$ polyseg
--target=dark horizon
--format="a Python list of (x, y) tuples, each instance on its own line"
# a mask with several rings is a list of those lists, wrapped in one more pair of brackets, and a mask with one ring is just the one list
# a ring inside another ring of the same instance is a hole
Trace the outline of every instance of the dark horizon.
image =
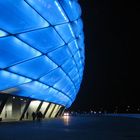
[(85, 68), (84, 75), (80, 91), (75, 101), (72, 106), (69, 110), (83, 110), (87, 111), (94, 108), (95, 109), (100, 110), (100, 107), (110, 111), (114, 110), (115, 106), (119, 106), (121, 112), (125, 112), (126, 106), (132, 107), (132, 112), (138, 112), (136, 108), (140, 107), (139, 100), (139, 87), (138, 82), (139, 72), (139, 68), (138, 66), (139, 62), (138, 55), (139, 57), (138, 51), (135, 50), (134, 46), (138, 46), (136, 40), (136, 34), (138, 27), (138, 23), (137, 5), (128, 2), (120, 1), (112, 2), (111, 0), (99, 1), (91, 1), (79, 0), (82, 8), (83, 13), (82, 17), (83, 17), (85, 37), (85, 47), (86, 55)]

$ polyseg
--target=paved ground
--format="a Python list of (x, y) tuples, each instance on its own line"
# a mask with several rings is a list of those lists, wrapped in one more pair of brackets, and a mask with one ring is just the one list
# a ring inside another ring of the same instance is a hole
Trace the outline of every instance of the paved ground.
[(120, 117), (118, 116), (125, 117), (129, 117), (136, 118), (140, 118), (140, 114), (106, 114), (109, 116), (115, 116)]
[(140, 119), (134, 118), (120, 117), (104, 116), (100, 116), (92, 117), (94, 116), (90, 117), (74, 117), (57, 119), (53, 119), (45, 121), (39, 122), (24, 122), (16, 123), (18, 122), (4, 123), (0, 123), (0, 140), (140, 140)]

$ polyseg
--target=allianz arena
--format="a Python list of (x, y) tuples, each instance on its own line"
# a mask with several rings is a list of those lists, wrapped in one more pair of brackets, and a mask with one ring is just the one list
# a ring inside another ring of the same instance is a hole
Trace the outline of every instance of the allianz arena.
[(84, 53), (84, 44), (83, 23), (81, 19), (81, 9), (77, 0), (0, 0), (0, 119), (3, 120), (9, 119), (24, 120), (32, 118), (32, 112), (41, 112), (45, 118), (60, 116), (66, 108), (69, 108), (74, 101), (79, 90), (83, 75), (85, 54)]

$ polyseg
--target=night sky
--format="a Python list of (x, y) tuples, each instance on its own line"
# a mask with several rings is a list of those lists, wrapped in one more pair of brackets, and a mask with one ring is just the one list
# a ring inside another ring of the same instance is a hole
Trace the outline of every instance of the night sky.
[(137, 36), (139, 24), (138, 6), (135, 4), (123, 1), (118, 0), (115, 2), (111, 0), (79, 0), (82, 8), (83, 13), (82, 17), (84, 22), (85, 42), (86, 54), (86, 63), (84, 75), (82, 84), (78, 95), (70, 110), (75, 110), (88, 111), (91, 109), (99, 110), (102, 108), (110, 112), (114, 110), (115, 106), (119, 106), (120, 112), (125, 112), (125, 108), (128, 104), (131, 108), (132, 112), (136, 112), (136, 108), (140, 107), (140, 100), (139, 96), (140, 92), (140, 87), (139, 83), (140, 77), (139, 60), (140, 52), (136, 48), (140, 47), (138, 44), (138, 36)]

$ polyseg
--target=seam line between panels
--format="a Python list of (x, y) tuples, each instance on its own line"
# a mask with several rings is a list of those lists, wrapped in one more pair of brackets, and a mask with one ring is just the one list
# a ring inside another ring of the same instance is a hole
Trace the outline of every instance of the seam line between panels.
[(22, 61), (9, 66), (3, 69), (3, 70), (7, 70), (7, 72), (9, 68), (23, 63), (34, 59), (40, 57), (44, 55), (40, 55), (35, 57), (34, 57), (27, 60)]
[[(47, 54), (47, 53), (42, 53), (42, 52), (40, 52), (41, 51), (31, 46), (31, 45), (28, 44), (29, 44), (22, 40), (23, 40), (17, 37), (16, 35), (16, 38), (18, 38), (18, 39), (32, 48), (36, 50), (39, 51), (42, 55), (17, 63), (13, 65), (11, 65), (8, 67), (5, 68), (4, 70), (10, 71), (8, 70), (7, 69), (18, 64), (21, 64), (30, 60), (40, 57), (44, 55), (44, 56), (47, 56), (53, 63), (57, 65), (57, 67), (60, 67), (61, 69), (68, 77), (71, 81), (73, 84), (76, 90), (76, 87), (71, 78), (67, 75), (67, 73), (61, 68), (61, 66), (58, 65), (57, 63), (52, 60)], [(62, 46), (59, 47), (54, 50), (57, 50), (58, 48), (61, 48)], [(46, 73), (45, 75), (48, 74)], [(40, 78), (42, 77), (42, 76)], [(64, 46), (64, 45), (63, 45)], [(49, 53), (49, 52), (48, 52)], [(10, 72), (11, 72), (11, 71)], [(48, 72), (49, 73), (49, 72)], [(43, 76), (44, 76), (44, 75)]]
[(25, 0), (23, 1), (32, 8), (37, 14), (47, 22), (48, 22), (36, 9)]
[[(30, 44), (29, 44), (24, 41), (16, 36), (16, 38), (18, 38), (19, 40), (31, 47), (31, 48), (33, 48), (41, 53), (42, 55), (15, 64), (5, 68), (4, 70), (6, 70), (9, 71), (9, 70), (7, 70), (9, 68), (18, 64), (21, 64), (25, 62), (34, 59), (34, 58), (37, 58), (40, 57), (44, 55), (47, 56), (53, 63), (56, 64), (58, 67), (60, 67), (61, 69), (67, 76), (71, 81), (72, 82), (75, 88), (76, 91), (76, 87), (73, 81), (72, 80), (69, 75), (63, 70), (62, 67), (58, 65), (56, 62), (53, 61), (52, 59), (47, 55), (47, 53), (42, 53), (42, 52), (40, 52), (41, 51), (31, 46)], [(58, 47), (61, 48), (62, 46)], [(59, 49), (57, 48), (56, 50)], [(70, 52), (70, 53), (72, 53)], [(74, 60), (75, 61), (75, 59)], [(78, 66), (76, 65), (76, 66)], [(77, 69), (77, 70), (79, 70)], [(80, 72), (78, 71), (78, 72)], [(79, 75), (79, 73), (78, 74)], [(64, 46), (64, 45), (63, 45)], [(76, 67), (77, 68), (77, 67)], [(10, 71), (11, 72), (11, 71)], [(45, 75), (46, 75), (46, 74)], [(41, 77), (40, 78), (41, 78)]]
[[(45, 83), (39, 81), (37, 80), (35, 80), (29, 77), (25, 76), (21, 74), (15, 73), (17, 72), (13, 72), (6, 70), (9, 72), (13, 74), (17, 74), (15, 75), (21, 76), (25, 78), (27, 78), (31, 80), (33, 80), (29, 82), (26, 83), (29, 83), (34, 81), (38, 81), (38, 82), (43, 84)], [(62, 91), (52, 86), (47, 85), (46, 83), (45, 86), (46, 84), (49, 88), (50, 87), (60, 92), (66, 96), (72, 101), (71, 97), (66, 94)], [(23, 85), (23, 84), (19, 84), (19, 85)], [(24, 85), (25, 84), (26, 84), (25, 82)], [(16, 85), (16, 87), (17, 87), (17, 86)], [(5, 90), (6, 90), (6, 89), (5, 88)]]
[[(74, 57), (71, 52), (68, 46), (68, 43), (66, 43), (57, 30), (54, 28), (54, 29), (62, 40), (65, 42), (65, 46), (66, 44), (69, 52), (72, 56), (75, 63), (76, 67), (77, 68), (79, 77), (80, 77), (78, 68), (75, 60)], [(62, 65), (59, 66), (61, 69), (67, 76), (69, 78), (73, 84), (75, 88), (76, 91), (76, 87), (75, 84), (72, 80), (70, 76), (65, 72), (61, 66)], [(54, 62), (49, 56), (48, 57)], [(78, 48), (78, 50), (79, 50), (79, 49)], [(46, 53), (46, 55), (47, 55), (47, 54)]]
[[(40, 15), (40, 13), (32, 6), (27, 1), (24, 0), (33, 9), (47, 22), (52, 26), (52, 24), (50, 24), (50, 22), (48, 21), (46, 19)], [(74, 59), (74, 61), (76, 65), (76, 67), (78, 71), (78, 74), (80, 78), (79, 71), (75, 59)], [(55, 27), (54, 29), (62, 40), (65, 42), (62, 37), (59, 35), (59, 33), (56, 31)], [(66, 11), (64, 9), (61, 4), (59, 3), (64, 12), (66, 13)], [(76, 90), (76, 87), (71, 78), (68, 76), (74, 85), (74, 86)], [(69, 21), (70, 21), (69, 17), (67, 16), (67, 14), (65, 14)], [(67, 75), (66, 72), (65, 73)], [(69, 50), (70, 51), (70, 50)], [(71, 52), (70, 52), (71, 53)], [(73, 55), (72, 55), (73, 56)], [(53, 61), (54, 62), (54, 61)], [(55, 63), (56, 64), (56, 63)], [(61, 69), (62, 69), (62, 68)]]
[[(28, 43), (17, 36), (14, 36), (24, 43), (34, 49), (39, 52), (43, 55), (47, 55), (47, 53), (51, 52), (58, 49), (59, 48), (63, 47), (64, 46), (66, 45), (63, 45), (51, 50), (52, 51), (49, 51), (46, 53), (43, 52), (33, 46), (32, 46)], [(40, 56), (41, 56), (41, 55), (40, 54)]]
[[(50, 22), (45, 19), (36, 9), (25, 0), (24, 0), (25, 2), (26, 3), (36, 12), (38, 13), (40, 17), (42, 17), (45, 21), (49, 23), (49, 25), (53, 26), (54, 25), (50, 24)], [(60, 24), (57, 24), (54, 26), (58, 25), (62, 25)], [(66, 23), (70, 22), (68, 21), (66, 22), (64, 22)], [(59, 4), (60, 4), (60, 3), (59, 2)], [(67, 15), (66, 16), (67, 18)], [(69, 21), (69, 18), (68, 19)], [(49, 26), (48, 25), (48, 27), (49, 27)], [(63, 23), (63, 24), (64, 24), (64, 23)]]
[(51, 60), (63, 71), (73, 84), (76, 91), (76, 87), (75, 84), (72, 80), (70, 76), (65, 72), (61, 66), (61, 65), (56, 64), (48, 55), (47, 57)]
[[(79, 77), (80, 77), (79, 72), (79, 70), (75, 60), (73, 55), (69, 48), (69, 47), (67, 47), (69, 52), (72, 56), (75, 63), (76, 67), (77, 68)], [(68, 43), (66, 43), (59, 33), (55, 28), (54, 29), (62, 40), (65, 42), (65, 45), (69, 46), (68, 45)], [(81, 50), (79, 50), (79, 45), (78, 47), (78, 51), (76, 53)], [(75, 37), (74, 41), (76, 39)], [(61, 7), (62, 7), (62, 6), (61, 5)], [(68, 19), (69, 19), (69, 18), (68, 17)], [(69, 43), (70, 43), (70, 42), (69, 41)], [(81, 55), (80, 54), (80, 56), (81, 56)]]
[[(31, 58), (27, 60), (22, 61), (22, 62), (17, 63), (13, 65), (7, 66), (9, 67), (7, 67), (3, 69), (9, 71), (7, 69), (13, 66), (24, 63), (25, 62), (29, 61), (42, 56), (44, 55), (48, 57), (51, 61), (59, 67), (61, 68), (61, 69), (67, 76), (71, 81), (73, 84), (75, 88), (76, 91), (76, 87), (75, 84), (70, 77), (63, 69), (61, 66), (60, 66), (50, 58), (47, 54), (48, 53), (44, 53), (37, 49), (33, 47), (29, 44), (16, 36), (14, 36), (24, 43), (30, 47), (41, 53), (42, 54), (33, 58)], [(69, 49), (68, 47), (68, 49), (72, 56), (75, 63), (76, 67), (77, 68), (79, 77), (80, 77), (78, 68), (75, 60), (74, 57)], [(51, 52), (60, 48), (64, 46), (65, 45), (61, 46), (51, 51), (49, 52)], [(76, 54), (78, 52), (77, 50)], [(45, 76), (47, 74), (46, 72)], [(41, 75), (40, 79), (42, 77)]]
[[(61, 69), (67, 76), (71, 81), (73, 84), (75, 88), (76, 91), (76, 87), (74, 83), (68, 74), (64, 71), (62, 67), (57, 65), (54, 61), (47, 56), (50, 60), (54, 62), (57, 66), (61, 68)], [(32, 7), (29, 3), (24, 0), (29, 6), (33, 9), (47, 22), (51, 25), (44, 17), (42, 17), (38, 11), (33, 8), (35, 7)], [(44, 53), (40, 52), (41, 51), (31, 46), (27, 43), (21, 39), (16, 36), (17, 38), (26, 44), (38, 51), (43, 54)], [(12, 66), (19, 64), (33, 59), (39, 57), (43, 55), (41, 55), (36, 57), (20, 62), (21, 63), (17, 63)], [(46, 28), (50, 27), (49, 26), (47, 27), (41, 28), (28, 31), (24, 32), (20, 32), (23, 33), (30, 32), (31, 31), (38, 30)], [(66, 43), (66, 46), (67, 44), (60, 35), (55, 28), (54, 29), (62, 40)], [(74, 61), (76, 65), (76, 67), (78, 71), (78, 75), (80, 78), (79, 72), (75, 59), (74, 60)], [(74, 59), (74, 57), (71, 52), (69, 48), (68, 49), (72, 56)], [(63, 7), (61, 6), (61, 8), (65, 11)], [(10, 35), (6, 35), (9, 36), (13, 34), (8, 34)], [(65, 16), (69, 19), (67, 15)], [(6, 69), (9, 68), (8, 66)], [(60, 3), (58, 4), (62, 5)], [(56, 90), (60, 91), (57, 89), (56, 89)], [(68, 96), (65, 94), (64, 94), (64, 95)], [(53, 88), (55, 89), (54, 86)], [(68, 97), (70, 98), (69, 95)], [(63, 24), (65, 24), (64, 22)], [(61, 23), (60, 25), (62, 25)], [(20, 34), (19, 32), (18, 34)], [(61, 45), (60, 47), (62, 47)], [(57, 47), (56, 49), (58, 49)], [(79, 51), (79, 48), (78, 49)]]
[[(71, 19), (67, 16), (67, 13), (66, 15), (67, 17), (70, 22), (71, 23), (81, 18), (81, 16), (80, 16), (76, 19), (73, 21), (69, 20)], [(61, 6), (64, 12), (66, 13), (66, 11), (63, 7), (61, 3), (59, 3)], [(79, 52), (80, 50), (79, 49), (79, 45), (78, 48)], [(77, 39), (76, 36), (75, 39)], [(72, 28), (72, 30), (73, 30), (73, 29)], [(81, 55), (80, 54), (80, 56), (81, 56)], [(79, 72), (79, 71), (78, 70), (78, 72)]]

